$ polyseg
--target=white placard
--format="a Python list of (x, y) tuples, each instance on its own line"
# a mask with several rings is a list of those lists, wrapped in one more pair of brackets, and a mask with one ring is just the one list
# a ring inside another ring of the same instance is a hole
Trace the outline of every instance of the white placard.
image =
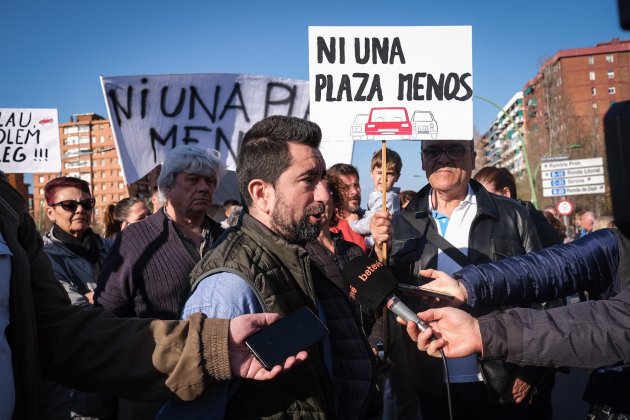
[(56, 109), (12, 109), (0, 108), (0, 170), (6, 173), (40, 173), (61, 172), (61, 167), (59, 134), (58, 121), (58, 114)]
[(309, 118), (308, 81), (239, 74), (185, 74), (175, 75), (100, 77), (125, 181), (131, 183), (139, 179), (163, 161), (167, 153), (177, 145), (190, 144), (219, 150), (229, 169), (235, 170), (238, 151), (243, 134), (255, 123), (269, 115), (288, 115)]
[(351, 162), (353, 141), (368, 140), (469, 140), (473, 138), (472, 28), (468, 26), (446, 26), (442, 27), (309, 27), (309, 68), (311, 111), (311, 119), (322, 127), (323, 137), (322, 150), (329, 166), (338, 162)]

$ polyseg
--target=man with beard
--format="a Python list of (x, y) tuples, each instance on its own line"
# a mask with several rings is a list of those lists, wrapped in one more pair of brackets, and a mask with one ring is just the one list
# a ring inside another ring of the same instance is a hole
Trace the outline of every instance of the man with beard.
[(337, 190), (341, 191), (343, 200), (338, 207), (338, 221), (337, 225), (331, 228), (331, 232), (336, 234), (341, 233), (342, 239), (357, 244), (366, 254), (368, 250), (366, 245), (364, 236), (356, 232), (350, 227), (349, 222), (360, 220), (364, 212), (360, 207), (361, 201), (361, 189), (359, 179), (359, 174), (356, 168), (349, 164), (339, 163), (334, 165), (327, 170), (327, 177)]
[(194, 402), (170, 402), (160, 413), (165, 418), (183, 417), (228, 418), (291, 418), (344, 419), (377, 417), (379, 409), (379, 398), (375, 398), (375, 367), (374, 358), (354, 314), (352, 305), (344, 291), (328, 279), (311, 261), (303, 246), (317, 238), (329, 195), (322, 181), (325, 163), (318, 149), (322, 133), (316, 124), (295, 117), (271, 116), (255, 124), (244, 136), (238, 159), (237, 177), (244, 207), (241, 222), (236, 228), (229, 229), (214, 250), (204, 257), (191, 273), (192, 293), (185, 305), (182, 316), (199, 311), (221, 318), (231, 318), (245, 313), (276, 312), (284, 316), (304, 306), (316, 313), (329, 327), (330, 337), (310, 350), (308, 359), (302, 366), (261, 387), (250, 381), (232, 381), (225, 386), (217, 387)]

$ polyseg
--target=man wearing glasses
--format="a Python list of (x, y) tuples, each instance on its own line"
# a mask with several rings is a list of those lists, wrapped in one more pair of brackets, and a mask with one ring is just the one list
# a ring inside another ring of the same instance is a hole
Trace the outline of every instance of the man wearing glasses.
[[(472, 141), (424, 141), (422, 147), (422, 162), (429, 184), (420, 190), (401, 213), (392, 217), (386, 212), (378, 212), (372, 220), (371, 227), (377, 254), (381, 253), (383, 243), (387, 243), (391, 253), (390, 262), (400, 282), (419, 285), (427, 282), (419, 273), (420, 269), (434, 268), (449, 273), (459, 270), (462, 265), (483, 263), (525, 253), (540, 248), (539, 239), (527, 214), (515, 201), (487, 193), (481, 184), (471, 179), (475, 158)], [(514, 411), (494, 411), (499, 410), (528, 410), (527, 404), (504, 404), (500, 407), (489, 403), (490, 399), (479, 370), (476, 357), (448, 360), (455, 418), (494, 418), (514, 415)], [(417, 391), (424, 419), (448, 418), (445, 390), (441, 361), (418, 354), (412, 342), (403, 336), (412, 385)], [(520, 403), (532, 389), (531, 383), (517, 378), (503, 399)], [(441, 249), (453, 247), (460, 252), (453, 258)], [(414, 311), (422, 309), (421, 301), (407, 302)], [(446, 239), (446, 243), (439, 240), (436, 236)]]

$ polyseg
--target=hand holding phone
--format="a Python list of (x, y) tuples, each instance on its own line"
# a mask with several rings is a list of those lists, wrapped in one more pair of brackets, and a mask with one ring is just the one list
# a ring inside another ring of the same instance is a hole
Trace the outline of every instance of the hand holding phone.
[(307, 307), (302, 307), (276, 322), (246, 338), (245, 343), (253, 354), (267, 370), (271, 370), (275, 365), (282, 365), (287, 358), (311, 347), (326, 338), (329, 334), (328, 329), (318, 317)]
[(433, 298), (450, 302), (454, 301), (455, 297), (452, 295), (416, 286), (402, 283), (398, 283), (398, 290), (403, 294), (409, 296), (413, 296)]

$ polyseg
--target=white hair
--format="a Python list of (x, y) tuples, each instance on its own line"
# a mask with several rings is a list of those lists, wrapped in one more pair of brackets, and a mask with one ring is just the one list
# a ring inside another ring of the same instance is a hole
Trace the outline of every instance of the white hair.
[(177, 174), (182, 172), (197, 175), (215, 177), (218, 181), (226, 174), (226, 167), (221, 158), (220, 152), (213, 149), (205, 149), (200, 147), (187, 145), (182, 145), (174, 148), (168, 153), (162, 165), (161, 171), (157, 181), (159, 201), (161, 205), (166, 205), (167, 200), (165, 191), (174, 185)]

